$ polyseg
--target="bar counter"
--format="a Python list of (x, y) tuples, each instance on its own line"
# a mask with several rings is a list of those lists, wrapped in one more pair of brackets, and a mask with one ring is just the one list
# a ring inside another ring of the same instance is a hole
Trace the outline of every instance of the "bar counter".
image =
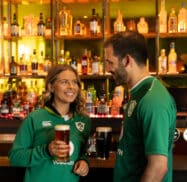
[[(111, 152), (110, 155), (109, 159), (107, 160), (102, 160), (94, 158), (91, 157), (90, 160), (90, 167), (93, 168), (112, 168), (114, 167), (114, 163), (116, 158), (116, 156), (115, 152)], [(173, 155), (173, 170), (187, 170), (187, 155)], [(1, 156), (0, 159), (0, 167), (11, 167), (9, 163), (8, 157), (6, 156)]]

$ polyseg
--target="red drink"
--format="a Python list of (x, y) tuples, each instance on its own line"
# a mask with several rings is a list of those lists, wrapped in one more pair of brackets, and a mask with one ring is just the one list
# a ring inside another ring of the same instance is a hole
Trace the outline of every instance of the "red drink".
[[(55, 139), (58, 140), (64, 141), (66, 144), (69, 144), (70, 126), (68, 125), (56, 125), (55, 128)], [(62, 158), (58, 159), (59, 161), (64, 162), (68, 162), (69, 160), (69, 151), (66, 156)]]

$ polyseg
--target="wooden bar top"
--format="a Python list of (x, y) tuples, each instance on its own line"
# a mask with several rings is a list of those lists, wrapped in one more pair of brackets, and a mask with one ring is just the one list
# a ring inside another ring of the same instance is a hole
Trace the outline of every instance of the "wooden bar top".
[[(114, 167), (114, 163), (116, 158), (115, 156), (115, 152), (111, 152), (113, 153), (110, 153), (110, 156), (108, 160), (102, 160), (94, 158), (90, 158), (90, 167), (93, 168), (112, 168)], [(184, 171), (187, 170), (187, 155), (174, 155), (173, 158), (173, 170), (180, 170)], [(4, 157), (0, 157), (0, 167), (10, 167), (10, 164), (7, 156), (2, 156)]]

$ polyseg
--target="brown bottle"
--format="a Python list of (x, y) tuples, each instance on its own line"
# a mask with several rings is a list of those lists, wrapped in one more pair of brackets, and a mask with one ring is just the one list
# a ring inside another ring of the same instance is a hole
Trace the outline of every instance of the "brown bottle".
[(45, 32), (45, 24), (43, 20), (43, 13), (40, 13), (40, 19), (37, 25), (38, 29), (38, 36), (44, 36)]
[(97, 17), (94, 7), (92, 10), (92, 16), (90, 20), (90, 33), (92, 36), (97, 35), (97, 31), (98, 23)]
[(84, 53), (82, 56), (81, 61), (81, 65), (82, 73), (83, 75), (87, 75), (88, 71), (88, 62), (87, 49), (86, 50), (85, 48)]
[(10, 71), (10, 75), (15, 75), (13, 76), (17, 75), (17, 69), (18, 65), (15, 61), (14, 56), (12, 56), (11, 59), (9, 66)]
[(19, 25), (17, 21), (16, 13), (14, 13), (13, 16), (13, 21), (11, 25), (11, 36), (19, 36)]

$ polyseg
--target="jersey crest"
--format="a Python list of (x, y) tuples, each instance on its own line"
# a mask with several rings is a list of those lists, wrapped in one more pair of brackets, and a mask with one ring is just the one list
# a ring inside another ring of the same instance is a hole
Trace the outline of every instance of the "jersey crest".
[(80, 120), (79, 122), (75, 122), (76, 127), (80, 132), (84, 131), (85, 125), (85, 123), (81, 122)]
[(128, 116), (129, 118), (132, 114), (137, 104), (136, 100), (131, 100), (129, 104), (128, 111), (127, 110)]
[(48, 127), (52, 126), (51, 121), (42, 121), (42, 126), (44, 127)]

